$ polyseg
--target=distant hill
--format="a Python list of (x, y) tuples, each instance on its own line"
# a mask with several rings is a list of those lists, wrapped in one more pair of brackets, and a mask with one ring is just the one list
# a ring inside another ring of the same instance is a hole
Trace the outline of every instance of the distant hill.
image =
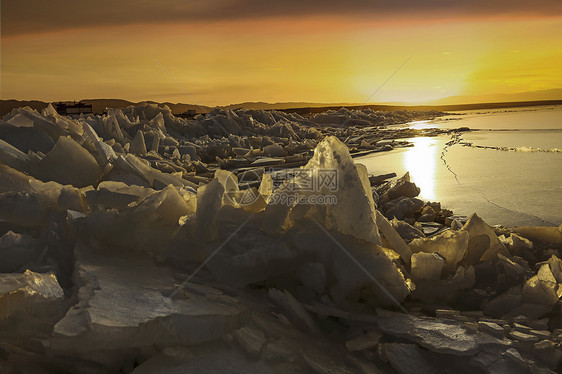
[(462, 104), (485, 103), (510, 102), (544, 101), (558, 100), (562, 100), (562, 89), (551, 89), (547, 90), (543, 90), (524, 92), (509, 94), (501, 94), (479, 95), (478, 96), (472, 95), (467, 95), (451, 96), (428, 103), (428, 105), (441, 105)]
[(126, 100), (118, 99), (85, 99), (80, 101), (92, 104), (92, 111), (99, 114), (103, 113), (106, 108), (123, 108), (132, 105), (134, 103)]
[(38, 111), (46, 107), (47, 103), (40, 101), (33, 100), (29, 101), (11, 100), (0, 100), (0, 116), (4, 116), (4, 115), (9, 113), (15, 108), (28, 106)]
[(242, 102), (244, 103), (233, 104), (225, 106), (223, 108), (232, 109), (236, 109), (240, 108), (249, 109), (278, 110), (296, 108), (311, 108), (332, 107), (336, 106), (341, 107), (356, 106), (361, 104), (355, 103), (320, 103), (298, 102), (266, 103), (268, 102)]
[[(417, 105), (398, 103), (365, 104), (351, 103), (319, 103), (297, 102), (270, 103), (264, 102), (245, 102), (226, 106), (222, 108), (233, 109), (243, 108), (248, 109), (280, 110), (304, 114), (318, 113), (331, 109), (337, 110), (343, 107), (350, 108), (369, 108), (375, 110), (427, 110), (452, 111), (518, 107), (544, 105), (562, 105), (562, 89), (530, 92), (515, 94), (479, 96), (457, 96), (441, 99), (426, 105)], [(169, 106), (173, 114), (179, 114), (189, 110), (194, 110), (198, 113), (209, 113), (213, 107), (179, 103), (144, 101), (137, 103), (120, 99), (84, 99), (80, 101), (92, 104), (93, 113), (102, 113), (107, 108), (121, 108), (141, 103), (151, 103)], [(47, 102), (32, 100), (28, 101), (12, 100), (0, 100), (0, 117), (10, 112), (14, 108), (25, 106), (40, 110), (47, 106)], [(521, 98), (538, 98), (536, 99), (523, 99)], [(480, 100), (482, 97), (489, 100)]]
[[(92, 111), (99, 114), (103, 113), (106, 108), (123, 108), (131, 105), (140, 104), (135, 102), (119, 99), (82, 99), (81, 101), (92, 105)], [(15, 108), (28, 106), (33, 109), (40, 110), (44, 108), (48, 105), (48, 102), (33, 100), (28, 101), (22, 100), (0, 100), (0, 116), (3, 116), (9, 113)], [(213, 109), (206, 106), (199, 106), (190, 104), (163, 102), (165, 103), (160, 103), (152, 101), (142, 101), (145, 103), (155, 103), (159, 105), (168, 105), (174, 114), (179, 114), (191, 109), (195, 109), (197, 113), (206, 113)]]
[(562, 100), (562, 89), (550, 89), (548, 90), (542, 90), (516, 93), (512, 94), (466, 95), (452, 96), (422, 104), (407, 103), (401, 102), (383, 102), (374, 104), (370, 103), (320, 103), (298, 102), (266, 103), (268, 102), (246, 102), (225, 106), (225, 108), (234, 109), (238, 108), (271, 110), (274, 109), (280, 110), (304, 108), (317, 108), (366, 107), (383, 110), (416, 109), (424, 108), (442, 110), (448, 106), (446, 110), (485, 109), (503, 107), (526, 106), (533, 102), (537, 105), (552, 104)]
[[(542, 101), (501, 102), (483, 103), (460, 104), (440, 105), (387, 105), (385, 104), (349, 105), (342, 106), (351, 110), (356, 109), (369, 109), (381, 111), (394, 111), (398, 110), (421, 111), (430, 111), (453, 112), (469, 110), (497, 109), (504, 108), (511, 108), (537, 106), (552, 105), (562, 105), (562, 100), (546, 100)], [(343, 107), (340, 105), (335, 106), (315, 107), (307, 107), (279, 109), (286, 112), (295, 113), (302, 115), (309, 115), (323, 112), (329, 110), (337, 110)]]
[(191, 104), (177, 103), (163, 102), (165, 103), (157, 103), (160, 105), (165, 105), (169, 106), (172, 111), (172, 113), (177, 114), (185, 112), (188, 110), (194, 110), (198, 113), (206, 113), (210, 112), (213, 108), (212, 107), (195, 105)]

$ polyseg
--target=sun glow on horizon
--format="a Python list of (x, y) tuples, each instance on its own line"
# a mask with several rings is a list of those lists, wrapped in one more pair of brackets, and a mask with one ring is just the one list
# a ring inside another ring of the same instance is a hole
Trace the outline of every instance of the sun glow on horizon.
[[(337, 103), (371, 103), (394, 102), (425, 104), (451, 96), (470, 95), (483, 98), (487, 95), (562, 88), (562, 49), (552, 49), (562, 41), (562, 17), (543, 20), (468, 21), (398, 22), (352, 22), (346, 19), (297, 19), (289, 23), (285, 20), (247, 20), (209, 25), (132, 25), (2, 37), (2, 99), (36, 99), (49, 101), (88, 98), (120, 98), (135, 101), (157, 99), (161, 101), (192, 103), (172, 79), (149, 56), (154, 55), (176, 80), (181, 83), (202, 105), (224, 105), (249, 101)], [(413, 56), (398, 72), (392, 74), (409, 55)]]

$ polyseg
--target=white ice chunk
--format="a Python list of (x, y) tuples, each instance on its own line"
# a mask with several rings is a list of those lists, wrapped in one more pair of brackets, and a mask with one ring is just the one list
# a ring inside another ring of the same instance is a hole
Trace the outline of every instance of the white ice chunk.
[(28, 166), (28, 156), (10, 144), (1, 139), (0, 140), (0, 163), (2, 163), (9, 166), (22, 171), (26, 170)]
[(553, 307), (555, 305), (559, 298), (556, 291), (557, 291), (558, 286), (551, 272), (548, 264), (543, 264), (539, 270), (538, 274), (530, 278), (525, 284), (522, 291), (523, 301), (536, 304), (543, 305), (549, 308)]
[(157, 114), (150, 120), (149, 125), (153, 128), (159, 129), (158, 130), (161, 138), (165, 138), (166, 130), (164, 121), (164, 117), (162, 113), (163, 112), (160, 112)]
[(562, 243), (562, 223), (558, 227), (534, 226), (523, 226), (515, 227), (514, 231), (527, 238), (533, 241), (543, 242), (550, 243)]
[(521, 236), (514, 233), (511, 233), (509, 237), (507, 238), (503, 235), (499, 237), (500, 241), (513, 253), (516, 254), (521, 251), (528, 250), (533, 250), (533, 243), (529, 240)]
[(106, 143), (102, 141), (92, 127), (86, 122), (82, 122), (84, 133), (87, 139), (93, 143), (95, 147), (98, 154), (98, 161), (102, 167), (109, 161), (112, 161), (117, 158), (114, 149)]
[(198, 231), (199, 236), (206, 240), (212, 240), (216, 234), (216, 222), (219, 211), (222, 205), (222, 201), (224, 192), (224, 187), (217, 179), (213, 179), (211, 182), (198, 188), (197, 193), (197, 207), (196, 212)]
[(225, 192), (234, 192), (239, 191), (238, 182), (238, 178), (231, 172), (227, 170), (217, 169), (215, 172), (215, 178), (223, 185)]
[(377, 210), (376, 213), (376, 221), (379, 229), (382, 233), (385, 238), (390, 244), (392, 248), (399, 254), (406, 264), (410, 262), (410, 258), (412, 254), (410, 248), (398, 233), (387, 219)]
[(135, 136), (131, 145), (130, 152), (136, 155), (140, 156), (144, 156), (147, 152), (145, 140), (142, 131), (138, 130)]
[(412, 255), (411, 271), (412, 277), (416, 280), (436, 280), (440, 279), (444, 263), (444, 259), (440, 255), (436, 253), (431, 253), (419, 252)]
[(295, 325), (295, 326), (303, 331), (319, 332), (318, 327), (308, 312), (298, 300), (297, 300), (286, 290), (283, 292), (273, 288), (269, 290), (269, 295), (272, 300)]
[(265, 173), (262, 175), (262, 179), (258, 190), (260, 194), (264, 197), (264, 198), (268, 203), (270, 197), (273, 192), (273, 182), (272, 178), (270, 174)]
[(238, 342), (246, 352), (252, 356), (259, 357), (261, 353), (266, 342), (266, 337), (262, 330), (252, 327), (247, 326), (234, 331), (233, 334)]
[(135, 209), (135, 213), (138, 217), (142, 217), (146, 220), (167, 224), (177, 224), (180, 217), (187, 215), (189, 212), (186, 202), (175, 187), (170, 185), (161, 191), (159, 191), (151, 195), (139, 204)]
[(263, 151), (264, 155), (271, 157), (283, 157), (287, 155), (287, 152), (278, 144), (270, 144), (272, 145), (264, 146)]
[(33, 127), (34, 123), (29, 117), (27, 117), (20, 113), (17, 113), (17, 114), (6, 121), (8, 123), (14, 126), (19, 127)]
[(0, 306), (0, 321), (15, 315), (29, 314), (39, 316), (43, 314), (54, 306), (60, 305), (64, 297), (63, 291), (59, 284), (55, 275), (51, 272), (44, 274), (40, 274), (27, 270), (22, 274), (0, 274)]
[(461, 230), (462, 231), (468, 232), (467, 264), (476, 265), (480, 261), (486, 261), (495, 259), (498, 253), (502, 253), (507, 254), (506, 248), (499, 239), (491, 227), (484, 222), (477, 214), (473, 214)]
[(462, 260), (466, 253), (468, 241), (468, 231), (453, 231), (447, 230), (441, 234), (430, 238), (418, 238), (413, 240), (409, 245), (413, 252), (422, 252), (431, 253), (436, 252), (445, 259), (445, 269), (448, 271), (455, 271), (458, 263)]
[[(303, 169), (301, 175), (286, 183), (274, 192), (266, 209), (263, 223), (266, 231), (273, 231), (278, 230), (287, 222), (288, 214), (294, 204), (278, 203), (284, 200), (282, 195), (291, 196), (295, 194), (305, 197), (315, 195), (323, 198), (315, 201), (326, 201), (326, 204), (314, 204), (316, 208), (323, 208), (321, 214), (317, 214), (315, 218), (329, 229), (335, 230), (375, 244), (381, 244), (376, 223), (374, 202), (366, 169), (363, 165), (355, 164), (346, 145), (334, 136), (328, 136), (318, 144), (311, 159)], [(308, 180), (317, 181), (318, 185), (314, 191), (310, 191), (303, 177)]]
[(83, 187), (94, 184), (100, 177), (102, 172), (94, 157), (85, 149), (72, 139), (67, 137), (60, 137), (53, 148), (39, 163), (35, 175), (44, 180), (52, 180), (62, 184), (70, 184), (76, 187)]

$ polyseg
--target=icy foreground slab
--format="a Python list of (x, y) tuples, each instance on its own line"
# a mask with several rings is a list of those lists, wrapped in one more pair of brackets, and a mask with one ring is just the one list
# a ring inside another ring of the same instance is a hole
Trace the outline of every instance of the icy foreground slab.
[(385, 333), (396, 337), (405, 338), (426, 348), (434, 352), (461, 355), (471, 355), (476, 353), (478, 349), (478, 343), (475, 335), (470, 333), (459, 323), (455, 321), (442, 321), (434, 319), (424, 318), (390, 312), (382, 310), (376, 310), (380, 317), (378, 325)]
[(138, 253), (128, 256), (87, 247), (79, 242), (76, 248), (77, 270), (82, 286), (78, 293), (78, 302), (54, 327), (51, 342), (51, 348), (69, 353), (73, 352), (86, 355), (89, 350), (102, 349), (118, 350), (156, 345), (196, 344), (216, 339), (230, 331), (240, 327), (243, 310), (237, 306), (210, 302), (205, 297), (191, 294), (188, 299), (177, 298), (171, 299), (167, 296), (177, 287), (170, 269), (155, 265), (152, 260)]

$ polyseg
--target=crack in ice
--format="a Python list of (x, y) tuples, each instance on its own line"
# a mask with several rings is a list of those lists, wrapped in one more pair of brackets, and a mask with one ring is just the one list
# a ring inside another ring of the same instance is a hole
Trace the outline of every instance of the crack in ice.
[(450, 166), (447, 162), (445, 158), (445, 154), (448, 152), (448, 148), (452, 147), (453, 145), (458, 144), (461, 140), (462, 133), (455, 131), (451, 137), (451, 140), (445, 144), (440, 157), (448, 171), (452, 174), (459, 185), (461, 184), (458, 178), (458, 175), (452, 170)]
[(472, 186), (468, 186), (460, 182), (457, 174), (452, 170), (450, 166), (447, 162), (445, 158), (445, 154), (447, 153), (449, 148), (456, 144), (461, 144), (467, 146), (465, 143), (461, 143), (462, 139), (462, 132), (454, 131), (451, 136), (451, 140), (445, 144), (440, 157), (448, 171), (453, 175), (458, 185), (461, 185), (467, 187), (480, 194), (485, 201), (490, 204), (499, 208), (510, 212), (517, 213), (531, 217), (532, 217), (544, 223), (551, 225), (556, 226), (555, 224), (530, 213), (523, 212), (505, 207), (490, 200), (485, 193), (478, 189)]

